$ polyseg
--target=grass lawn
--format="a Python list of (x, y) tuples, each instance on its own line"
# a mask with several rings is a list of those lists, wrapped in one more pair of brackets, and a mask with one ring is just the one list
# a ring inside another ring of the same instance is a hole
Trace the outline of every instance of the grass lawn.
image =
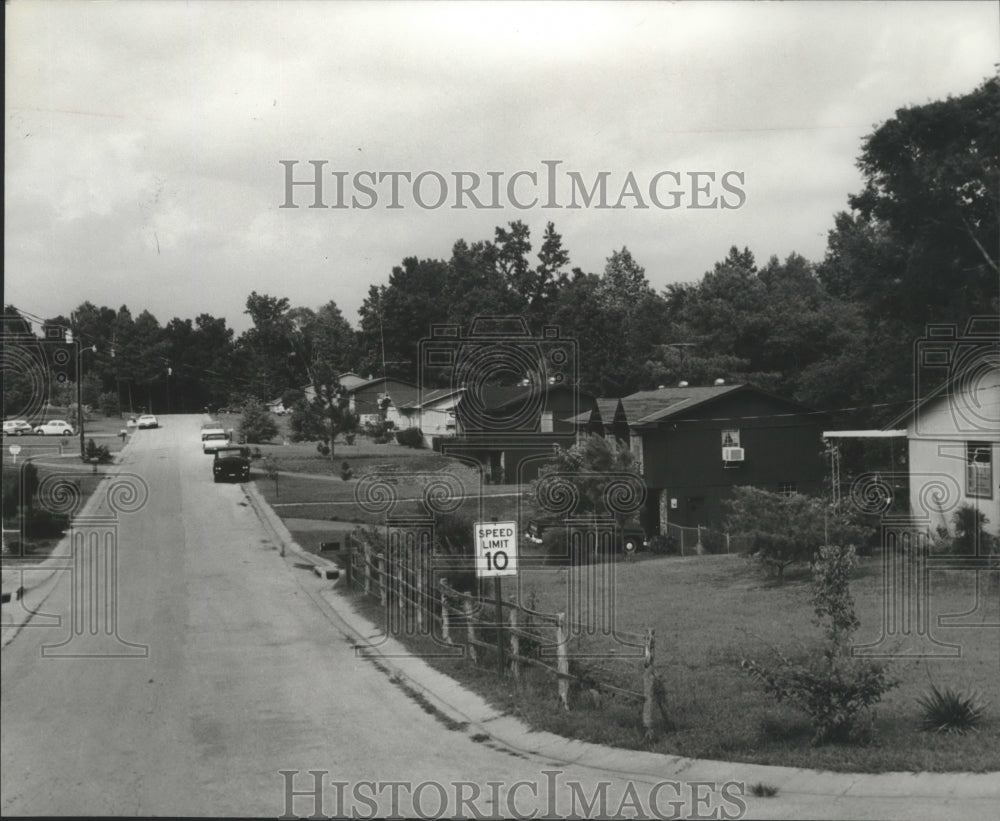
[[(92, 466), (82, 463), (79, 456), (79, 437), (25, 435), (18, 437), (3, 437), (3, 482), (6, 487), (14, 475), (29, 459), (36, 465), (40, 482), (53, 473), (62, 473), (79, 488), (79, 503), (77, 510), (81, 509), (99, 483), (108, 467), (98, 466), (98, 475), (92, 474)], [(14, 545), (11, 554), (3, 556), (5, 562), (36, 562), (48, 556), (60, 541), (59, 537), (44, 538), (38, 537), (24, 538), (19, 534), (20, 526), (16, 517), (3, 521), (5, 543)], [(91, 439), (99, 446), (106, 446), (112, 454), (117, 454), (125, 445), (118, 433), (125, 427), (124, 419), (94, 415), (83, 423), (85, 442)], [(48, 419), (63, 418), (75, 425), (77, 418), (63, 409), (51, 408), (45, 413)], [(16, 456), (10, 453), (10, 445), (17, 445), (20, 449)], [(35, 509), (43, 509), (44, 505), (36, 500)]]
[[(979, 609), (969, 619), (976, 627), (938, 627), (937, 616), (971, 611), (977, 602), (974, 575), (950, 571), (931, 572), (932, 636), (961, 646), (960, 658), (893, 660), (891, 670), (901, 683), (877, 706), (874, 740), (867, 744), (811, 745), (812, 730), (805, 716), (788, 706), (777, 704), (740, 671), (740, 658), (766, 656), (768, 644), (788, 653), (812, 645), (821, 635), (813, 620), (808, 572), (793, 572), (781, 587), (762, 576), (739, 556), (645, 558), (614, 565), (614, 623), (620, 630), (641, 632), (646, 626), (656, 629), (656, 665), (666, 687), (668, 711), (676, 726), (646, 749), (667, 754), (845, 771), (1000, 771), (1000, 627), (1000, 596), (996, 580), (983, 577)], [(638, 703), (605, 696), (600, 707), (582, 701), (570, 713), (557, 709), (553, 679), (536, 677), (540, 686), (517, 689), (510, 680), (498, 681), (488, 660), (479, 668), (470, 663), (433, 659), (433, 663), (536, 728), (606, 744), (644, 749)], [(978, 691), (990, 703), (979, 731), (964, 736), (921, 732), (917, 697), (927, 692), (931, 683)], [(881, 633), (881, 565), (877, 558), (864, 558), (851, 585), (862, 627), (855, 636), (858, 644), (877, 640)], [(540, 611), (569, 611), (570, 571), (564, 567), (523, 569), (519, 583), (522, 601), (533, 595)], [(621, 686), (639, 690), (639, 659), (596, 663)], [(357, 596), (356, 605), (375, 619), (381, 616), (378, 601)], [(585, 651), (598, 641), (607, 650), (610, 638), (599, 636), (571, 641), (572, 647)], [(518, 595), (517, 579), (505, 586), (505, 597)], [(414, 651), (441, 651), (427, 640)]]

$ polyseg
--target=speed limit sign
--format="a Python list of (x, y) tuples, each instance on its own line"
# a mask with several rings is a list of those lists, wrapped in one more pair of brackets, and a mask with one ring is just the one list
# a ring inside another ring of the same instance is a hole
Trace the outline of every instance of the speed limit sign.
[(478, 578), (517, 575), (517, 522), (482, 522), (475, 524), (476, 571)]

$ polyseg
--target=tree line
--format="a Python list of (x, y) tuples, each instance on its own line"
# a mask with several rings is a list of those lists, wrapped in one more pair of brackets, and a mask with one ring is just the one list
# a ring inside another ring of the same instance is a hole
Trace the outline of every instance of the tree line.
[[(370, 285), (354, 329), (333, 301), (318, 307), (292, 306), (287, 298), (252, 292), (245, 302), (252, 326), (237, 337), (224, 318), (201, 313), (195, 320), (175, 318), (163, 325), (150, 313), (83, 303), (68, 317), (45, 317), (36, 336), (69, 328), (84, 346), (97, 345), (93, 354), (78, 349), (84, 403), (109, 410), (193, 411), (241, 404), (249, 398), (295, 400), (304, 385), (330, 384), (340, 371), (418, 379), (418, 344), (436, 322), (462, 325), (479, 315), (521, 315), (534, 331), (552, 324), (578, 343), (581, 390), (600, 396), (617, 396), (684, 380), (694, 385), (743, 380), (826, 411), (845, 424), (880, 424), (897, 414), (912, 394), (912, 347), (930, 321), (963, 325), (971, 315), (997, 315), (1000, 241), (997, 193), (1000, 189), (1000, 80), (993, 76), (967, 94), (900, 110), (863, 140), (858, 161), (865, 185), (835, 217), (823, 260), (814, 263), (796, 253), (759, 263), (751, 249), (733, 247), (698, 280), (675, 283), (658, 292), (626, 246), (612, 251), (600, 273), (575, 268), (554, 223), (548, 222), (536, 251), (528, 225), (518, 220), (496, 228), (491, 238), (455, 241), (448, 259), (405, 258), (381, 285)], [(5, 346), (15, 332), (32, 333), (16, 306), (5, 308)], [(25, 385), (15, 372), (5, 373), (5, 408), (14, 408)], [(52, 381), (53, 398), (68, 386)]]

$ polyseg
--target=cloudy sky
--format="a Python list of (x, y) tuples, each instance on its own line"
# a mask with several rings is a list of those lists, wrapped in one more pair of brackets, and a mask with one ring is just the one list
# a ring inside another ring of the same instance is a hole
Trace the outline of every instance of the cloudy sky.
[[(968, 92), (994, 71), (1000, 56), (1000, 24), (996, 2), (580, 4), (269, 2), (61, 2), (14, 0), (6, 6), (5, 301), (42, 317), (68, 313), (81, 302), (152, 311), (161, 322), (210, 312), (243, 331), (245, 298), (253, 289), (314, 308), (333, 298), (352, 322), (370, 284), (383, 283), (405, 256), (448, 258), (455, 239), (490, 239), (495, 227), (519, 218), (530, 225), (536, 249), (547, 220), (554, 221), (575, 266), (599, 273), (611, 251), (627, 246), (655, 286), (697, 279), (734, 245), (750, 247), (760, 262), (795, 251), (821, 260), (834, 215), (861, 185), (855, 162), (862, 138), (899, 108)], [(296, 186), (287, 209), (284, 159), (297, 181), (313, 179), (313, 161), (324, 161), (322, 209), (307, 186)], [(591, 189), (603, 172), (608, 195), (585, 204), (578, 185)], [(479, 207), (457, 191), (474, 173)]]

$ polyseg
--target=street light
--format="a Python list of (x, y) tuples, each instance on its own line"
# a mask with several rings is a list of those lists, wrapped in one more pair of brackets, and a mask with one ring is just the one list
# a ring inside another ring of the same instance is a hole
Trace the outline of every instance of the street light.
[(77, 400), (78, 430), (80, 446), (80, 456), (83, 461), (86, 457), (84, 442), (83, 409), (82, 406), (82, 393), (81, 370), (80, 364), (83, 353), (87, 351), (97, 352), (97, 348), (96, 344), (89, 347), (81, 349), (79, 340), (75, 340), (73, 334), (72, 330), (67, 330), (65, 334), (65, 341), (69, 344), (75, 343), (77, 347), (76, 360), (76, 384)]

